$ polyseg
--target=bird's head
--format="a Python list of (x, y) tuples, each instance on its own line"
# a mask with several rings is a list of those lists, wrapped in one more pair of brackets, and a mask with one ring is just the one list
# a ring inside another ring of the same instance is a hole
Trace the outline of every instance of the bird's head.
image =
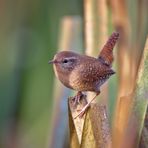
[(58, 72), (62, 74), (65, 74), (65, 78), (70, 72), (71, 74), (71, 71), (75, 68), (79, 61), (79, 55), (73, 52), (67, 51), (63, 51), (58, 53), (54, 56), (53, 60), (52, 60), (47, 63), (52, 64), (54, 64), (54, 69), (57, 74)]

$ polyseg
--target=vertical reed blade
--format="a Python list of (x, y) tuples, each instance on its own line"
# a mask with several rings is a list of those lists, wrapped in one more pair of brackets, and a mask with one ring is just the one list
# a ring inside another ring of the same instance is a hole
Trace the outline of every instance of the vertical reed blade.
[[(66, 138), (66, 135), (68, 135), (68, 130), (67, 125), (68, 117), (64, 115), (67, 114), (67, 107), (66, 101), (63, 101), (67, 98), (66, 97), (70, 95), (70, 90), (63, 87), (57, 79), (56, 78), (54, 84), (53, 101), (54, 99), (52, 114), (52, 118), (50, 135), (48, 147), (56, 148), (60, 148), (65, 145), (68, 143), (68, 138)], [(81, 31), (81, 20), (79, 17), (75, 16), (64, 16), (62, 19), (60, 28), (59, 43), (59, 49), (69, 50), (70, 49), (82, 49), (79, 41), (81, 41), (81, 34), (79, 34)], [(56, 61), (53, 61), (50, 63), (54, 62)], [(77, 137), (73, 137), (74, 139)], [(57, 141), (56, 139), (58, 139), (58, 143)], [(77, 48), (75, 47), (78, 46)]]
[(111, 66), (114, 59), (113, 54), (113, 49), (119, 37), (119, 33), (117, 32), (113, 32), (112, 35), (111, 35), (102, 49), (99, 55), (98, 59), (102, 60), (100, 61), (109, 66)]

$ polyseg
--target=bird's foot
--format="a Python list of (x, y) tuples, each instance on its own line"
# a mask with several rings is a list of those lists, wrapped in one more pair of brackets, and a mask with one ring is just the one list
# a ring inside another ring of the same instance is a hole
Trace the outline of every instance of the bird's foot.
[(80, 109), (80, 111), (76, 117), (73, 118), (76, 119), (78, 117), (82, 118), (86, 111), (90, 106), (91, 102), (100, 94), (100, 91), (98, 91), (94, 97), (94, 98), (91, 99), (90, 102), (87, 103), (82, 109), (81, 111)]
[(86, 96), (80, 91), (77, 92), (79, 93), (75, 94), (77, 95), (72, 98), (73, 102), (73, 106), (77, 106), (75, 105), (80, 104), (80, 100), (84, 97)]
[(78, 115), (75, 117), (73, 118), (76, 119), (77, 117), (82, 118), (86, 111), (90, 106), (90, 104), (88, 103), (81, 109), (83, 110), (77, 110), (80, 111)]

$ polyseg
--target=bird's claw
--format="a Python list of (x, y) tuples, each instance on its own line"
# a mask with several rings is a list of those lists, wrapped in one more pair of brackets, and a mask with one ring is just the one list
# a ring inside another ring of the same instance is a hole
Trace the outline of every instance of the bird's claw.
[(81, 97), (82, 99), (84, 95), (83, 93), (79, 91), (76, 95), (76, 97), (75, 95), (72, 99), (73, 101), (73, 105), (76, 106), (78, 104), (80, 104)]
[(86, 111), (90, 106), (89, 102), (88, 104), (85, 104), (87, 105), (83, 107), (82, 110), (78, 110), (76, 111), (80, 111), (76, 117), (73, 118), (76, 119), (77, 117), (82, 118)]
[(88, 108), (93, 100), (100, 94), (100, 91), (98, 91), (94, 97), (94, 98), (91, 99), (90, 102), (87, 103), (82, 109), (76, 117), (73, 118), (76, 119), (78, 117), (82, 118), (85, 112)]

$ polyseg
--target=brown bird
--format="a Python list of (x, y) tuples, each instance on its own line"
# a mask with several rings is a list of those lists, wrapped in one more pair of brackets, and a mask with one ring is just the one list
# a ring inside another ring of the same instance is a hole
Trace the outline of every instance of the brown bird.
[(91, 91), (96, 93), (95, 97), (82, 109), (78, 115), (78, 116), (82, 115), (89, 106), (92, 101), (99, 95), (100, 91), (100, 87), (108, 80), (111, 75), (115, 74), (114, 70), (110, 67), (112, 67), (113, 57), (113, 47), (115, 46), (116, 42), (119, 37), (119, 33), (114, 32), (110, 37), (101, 51), (98, 57), (98, 58), (91, 57), (86, 55), (81, 55), (77, 53), (69, 51), (64, 51), (57, 53), (52, 61), (49, 61), (49, 63), (54, 65), (54, 70), (55, 74), (60, 81), (67, 87), (78, 91), (77, 95), (74, 97), (75, 105), (80, 100), (82, 93), (80, 92), (87, 91)]

